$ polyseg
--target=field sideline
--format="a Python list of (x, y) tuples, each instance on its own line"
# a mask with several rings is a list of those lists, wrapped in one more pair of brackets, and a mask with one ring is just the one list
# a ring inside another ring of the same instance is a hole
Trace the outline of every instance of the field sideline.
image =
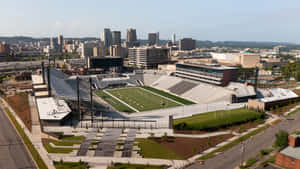
[(166, 108), (170, 107), (181, 106), (181, 104), (168, 98), (164, 96), (160, 96), (159, 94), (150, 93), (152, 92), (138, 87), (133, 87), (131, 88), (126, 88), (112, 89), (104, 90), (107, 92), (121, 100), (127, 104), (140, 111), (146, 111), (150, 110)]

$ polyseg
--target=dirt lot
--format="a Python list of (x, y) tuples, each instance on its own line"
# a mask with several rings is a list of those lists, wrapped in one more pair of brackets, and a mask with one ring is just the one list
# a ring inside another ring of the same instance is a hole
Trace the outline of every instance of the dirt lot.
[(165, 137), (159, 138), (149, 138), (152, 140), (156, 141), (156, 142), (165, 146), (173, 151), (179, 155), (180, 155), (186, 159), (193, 156), (193, 155), (197, 154), (217, 145), (218, 144), (234, 136), (230, 134), (226, 134), (228, 135), (217, 136), (208, 138), (193, 138), (175, 137), (171, 137), (163, 138)]
[(32, 125), (30, 109), (29, 105), (28, 96), (26, 93), (21, 93), (14, 96), (7, 97), (6, 100), (8, 103), (18, 115), (24, 123), (29, 130), (31, 131), (31, 125)]
[[(249, 123), (239, 124), (241, 125), (236, 125), (225, 128), (220, 129), (216, 131), (213, 132), (229, 131), (233, 131), (239, 133), (241, 133), (247, 131), (247, 130), (252, 128), (258, 126), (259, 124), (255, 122), (247, 122)], [(175, 133), (182, 134), (202, 134), (211, 133), (211, 132), (196, 130), (174, 130)]]

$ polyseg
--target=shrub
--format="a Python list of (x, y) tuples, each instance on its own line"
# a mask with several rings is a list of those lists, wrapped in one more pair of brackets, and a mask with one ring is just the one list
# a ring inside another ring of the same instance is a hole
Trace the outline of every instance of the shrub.
[(257, 159), (255, 158), (251, 158), (246, 161), (246, 165), (243, 167), (247, 168), (250, 167), (257, 162)]
[(280, 148), (281, 149), (286, 147), (287, 145), (288, 147), (288, 136), (289, 136), (288, 132), (281, 130), (280, 132), (275, 135), (276, 139), (275, 142), (275, 146)]
[(260, 155), (263, 156), (267, 155), (272, 152), (272, 149), (265, 149), (260, 151)]

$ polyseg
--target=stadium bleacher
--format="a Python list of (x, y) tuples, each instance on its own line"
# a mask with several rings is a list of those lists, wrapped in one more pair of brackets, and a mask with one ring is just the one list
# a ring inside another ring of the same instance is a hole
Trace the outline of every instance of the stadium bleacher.
[(199, 84), (199, 85), (184, 93), (180, 96), (199, 102), (197, 103), (208, 103), (222, 101), (229, 102), (232, 94), (234, 94), (234, 92), (221, 87), (219, 87), (211, 85), (203, 84)]
[(183, 79), (171, 76), (163, 76), (160, 78), (151, 85), (152, 86), (159, 89), (166, 90), (167, 90), (173, 86), (181, 82), (182, 80)]
[(180, 82), (173, 86), (168, 89), (169, 91), (178, 95), (180, 95), (190, 90), (198, 85), (199, 84), (188, 81), (187, 81), (184, 80)]

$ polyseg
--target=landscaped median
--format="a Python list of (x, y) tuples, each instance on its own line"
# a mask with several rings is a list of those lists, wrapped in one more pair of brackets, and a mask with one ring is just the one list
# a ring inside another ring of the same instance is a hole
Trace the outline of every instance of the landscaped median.
[(79, 162), (65, 162), (61, 161), (57, 162), (55, 160), (54, 165), (57, 169), (87, 169), (90, 167), (87, 164), (81, 161)]
[(40, 169), (48, 169), (47, 165), (45, 163), (37, 151), (34, 147), (30, 140), (25, 133), (22, 128), (18, 123), (15, 118), (12, 114), (9, 109), (5, 107), (5, 111), (13, 123), (18, 132), (22, 138), (24, 142), (24, 143), (27, 147), (35, 161), (39, 168)]
[[(48, 153), (57, 153), (68, 154), (74, 151), (79, 149), (79, 146), (85, 138), (84, 136), (65, 136), (60, 139), (61, 140), (55, 140), (57, 141), (50, 139), (42, 139), (43, 144), (45, 148)], [(77, 147), (73, 147), (74, 145), (78, 145)]]
[(173, 159), (180, 160), (188, 159), (194, 156), (227, 140), (234, 136), (231, 134), (226, 134), (222, 135), (214, 136), (202, 138), (182, 137), (173, 137), (165, 135), (163, 137), (159, 137), (139, 138), (136, 139), (137, 144), (140, 149), (138, 153), (145, 158)]

